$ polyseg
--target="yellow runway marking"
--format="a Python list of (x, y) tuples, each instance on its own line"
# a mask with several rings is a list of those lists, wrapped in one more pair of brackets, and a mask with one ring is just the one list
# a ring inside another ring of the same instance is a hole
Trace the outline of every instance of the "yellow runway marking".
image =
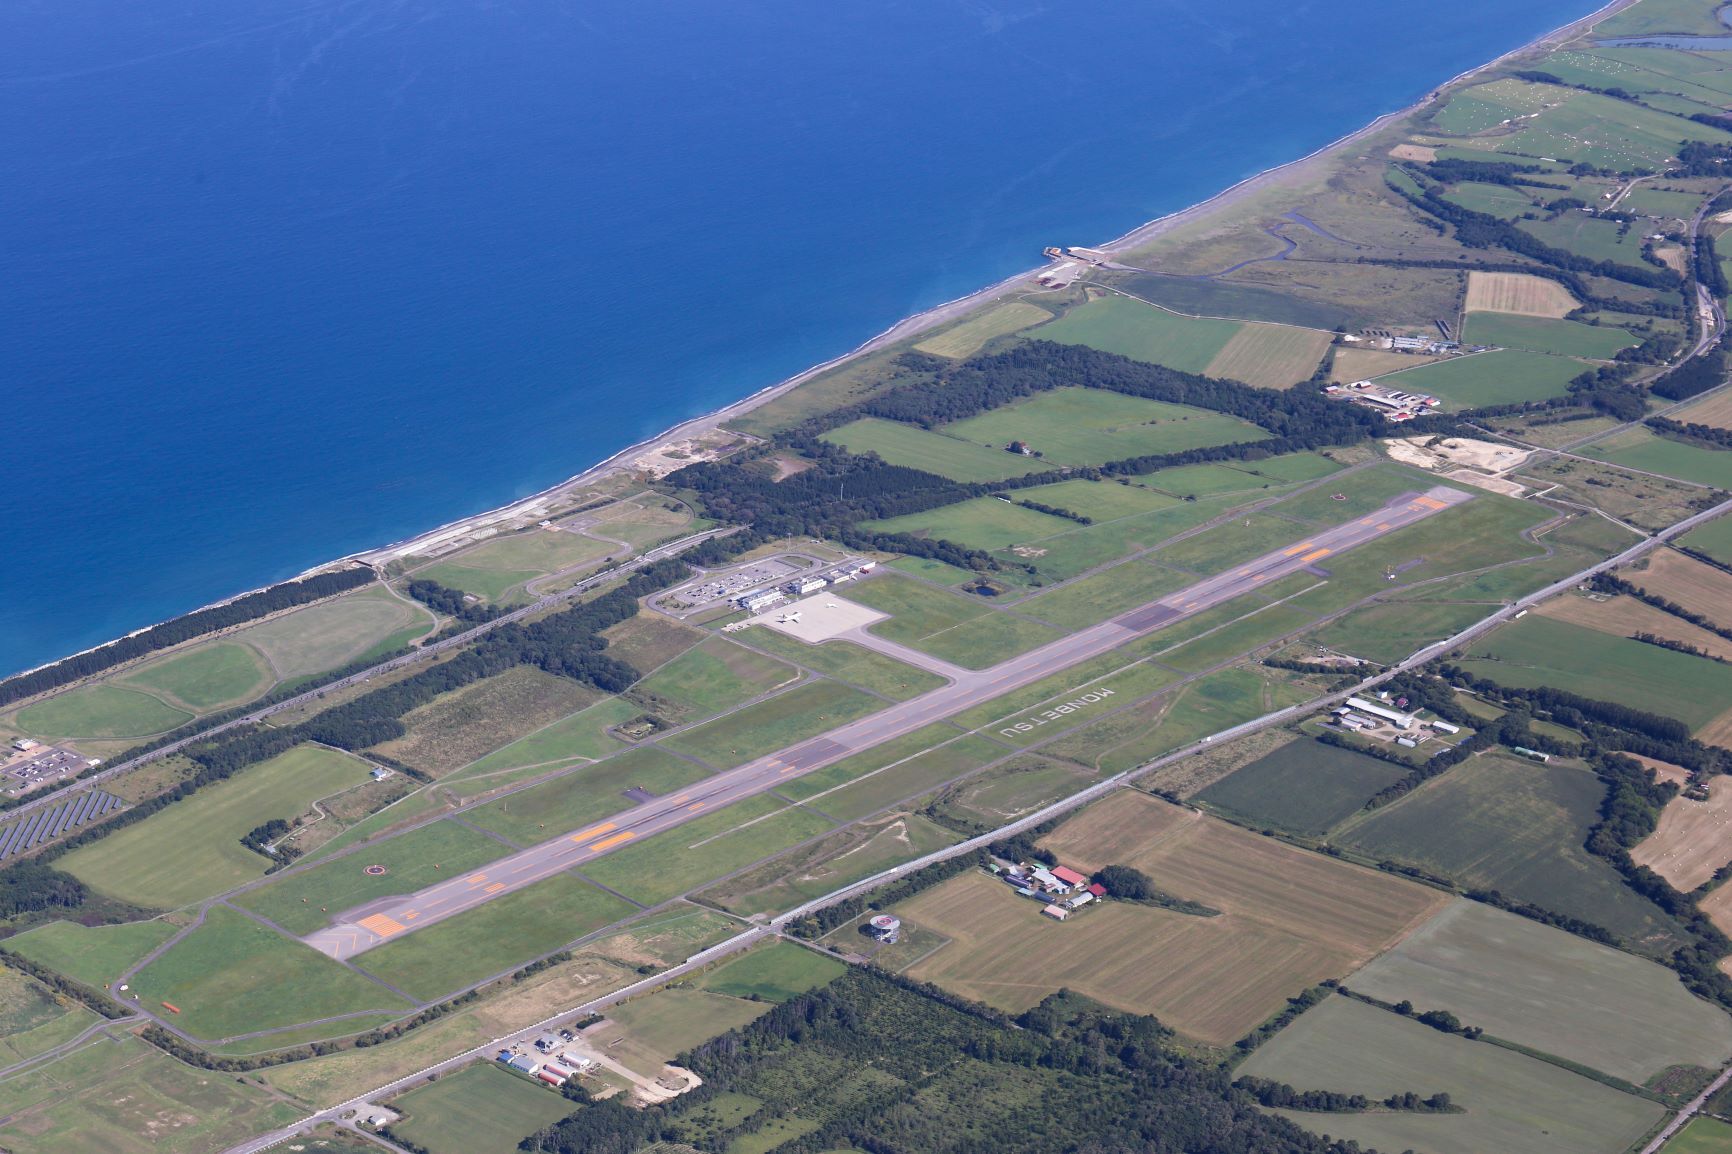
[(357, 924), (381, 937), (388, 937), (404, 931), (407, 927), (401, 923), (385, 914), (377, 914), (359, 920)]
[(1288, 549), (1283, 552), (1283, 556), (1292, 556), (1314, 547), (1314, 541), (1308, 541)]
[(420, 911), (416, 910), (410, 910), (405, 913), (403, 921), (407, 921), (415, 919), (419, 914)]
[(689, 800), (690, 795), (687, 793), (679, 796), (674, 799), (675, 804), (683, 803)]
[(1301, 558), (1301, 561), (1308, 564), (1332, 553), (1334, 551), (1330, 548), (1321, 548)]
[(1378, 524), (1377, 529), (1378, 532), (1386, 531), (1392, 527), (1389, 522), (1385, 522)]
[(484, 892), (489, 894), (496, 893), (506, 888), (506, 883), (502, 882), (496, 882), (484, 888)]
[(1255, 582), (1259, 582), (1267, 578), (1267, 574), (1263, 573), (1258, 573), (1253, 576), (1252, 580)]
[(704, 807), (708, 803), (700, 801), (686, 807), (688, 811), (695, 811)]
[(636, 837), (636, 833), (632, 831), (625, 831), (587, 847), (590, 852), (598, 853)]
[(570, 836), (571, 842), (581, 842), (610, 831), (616, 828), (615, 823), (606, 822), (578, 832)]
[(1430, 497), (1421, 497), (1416, 500), (1415, 504), (1427, 509), (1436, 510), (1446, 507), (1446, 502)]
[(479, 884), (487, 879), (486, 873), (479, 873), (465, 879), (467, 883), (473, 885)]

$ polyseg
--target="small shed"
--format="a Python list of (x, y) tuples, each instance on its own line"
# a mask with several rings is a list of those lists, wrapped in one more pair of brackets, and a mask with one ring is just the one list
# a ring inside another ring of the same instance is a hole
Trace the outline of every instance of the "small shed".
[(1048, 904), (1043, 908), (1042, 913), (1046, 916), (1062, 921), (1069, 917), (1070, 911), (1056, 904)]

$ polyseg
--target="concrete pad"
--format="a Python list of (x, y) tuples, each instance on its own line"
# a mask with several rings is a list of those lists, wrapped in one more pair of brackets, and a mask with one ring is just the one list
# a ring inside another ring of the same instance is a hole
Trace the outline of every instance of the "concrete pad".
[[(887, 618), (887, 614), (848, 600), (828, 591), (822, 591), (798, 601), (782, 605), (748, 619), (748, 624), (761, 625), (809, 644), (815, 644), (838, 638)], [(783, 619), (795, 613), (800, 614), (800, 620), (790, 622)]]

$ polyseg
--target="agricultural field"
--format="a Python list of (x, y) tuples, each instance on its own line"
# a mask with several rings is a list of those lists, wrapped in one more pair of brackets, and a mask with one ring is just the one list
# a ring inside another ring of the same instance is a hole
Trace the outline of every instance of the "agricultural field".
[(1099, 297), (1069, 311), (1064, 317), (1043, 327), (1040, 338), (1066, 344), (1077, 344), (1189, 372), (1202, 373), (1238, 333), (1241, 322), (1181, 315), (1139, 300), (1114, 294)]
[(799, 679), (800, 673), (792, 666), (719, 637), (712, 637), (666, 664), (632, 688), (637, 696), (672, 703), (682, 716), (711, 716)]
[(506, 745), (596, 702), (601, 694), (582, 683), (527, 665), (520, 665), (442, 695), (403, 716), (408, 733), (375, 746), (376, 752), (403, 762), (436, 777), (447, 775)]
[(626, 794), (633, 789), (663, 797), (702, 780), (707, 774), (703, 767), (651, 745), (573, 770), (465, 812), (464, 821), (522, 845), (534, 844), (631, 808), (636, 802)]
[(971, 317), (954, 326), (918, 343), (914, 347), (920, 351), (953, 359), (962, 359), (973, 355), (995, 338), (1011, 334), (1052, 319), (1052, 314), (1039, 306), (1024, 301), (1012, 301)]
[(1531, 1057), (1485, 1043), (1448, 1035), (1387, 1011), (1339, 996), (1326, 999), (1256, 1050), (1237, 1073), (1289, 1083), (1297, 1088), (1357, 1092), (1376, 1099), (1411, 1090), (1425, 1096), (1442, 1090), (1466, 1112), (1458, 1114), (1374, 1113), (1352, 1114), (1289, 1113), (1289, 1118), (1308, 1129), (1385, 1150), (1421, 1149), (1434, 1154), (1622, 1154), (1666, 1114), (1663, 1107)]
[(1676, 718), (1698, 731), (1732, 705), (1732, 667), (1531, 613), (1527, 618), (1502, 627), (1473, 645), (1460, 665), (1476, 676), (1515, 688), (1544, 685)]
[(399, 648), (433, 629), (433, 616), (421, 606), (403, 599), (381, 586), (374, 586), (322, 603), (309, 606), (238, 631), (232, 639), (254, 647), (266, 660), (277, 679), (285, 681), (341, 666), (366, 654)]
[(1732, 429), (1732, 390), (1723, 390), (1715, 393), (1672, 414), (1672, 418), (1681, 422), (1706, 425), (1722, 428)]
[(1388, 1003), (1407, 1000), (1420, 1010), (1443, 1009), (1494, 1036), (1641, 1085), (1674, 1065), (1719, 1069), (1732, 1055), (1732, 1017), (1690, 993), (1674, 973), (1657, 964), (1465, 898), (1457, 901), (1390, 951), (1351, 976), (1350, 989)]
[(882, 700), (834, 681), (822, 680), (807, 683), (701, 725), (671, 735), (662, 741), (663, 748), (692, 756), (720, 769), (731, 768), (882, 709)]
[[(1725, 33), (1726, 27), (1718, 18), (1718, 12), (1710, 5), (1705, 5), (1698, 0), (1645, 0), (1645, 2), (1613, 15), (1596, 27), (1596, 33), (1604, 37), (1634, 37), (1665, 33), (1712, 35)], [(1635, 49), (1600, 50), (1601, 54), (1617, 57), (1632, 54), (1642, 57), (1659, 56), (1665, 58), (1677, 58), (1680, 53), (1649, 48)], [(1713, 69), (1713, 64), (1704, 63), (1702, 67)]]
[(1705, 785), (1710, 795), (1707, 801), (1696, 801), (1680, 795), (1667, 802), (1655, 831), (1630, 851), (1631, 858), (1639, 865), (1646, 866), (1682, 892), (1689, 892), (1709, 881), (1719, 869), (1732, 860), (1732, 790), (1723, 779), (1716, 777)]
[(1623, 431), (1578, 450), (1584, 455), (1627, 467), (1722, 489), (1732, 489), (1732, 452), (1659, 436), (1644, 426)]
[(1638, 339), (1624, 329), (1608, 325), (1593, 326), (1574, 321), (1487, 312), (1469, 312), (1462, 330), (1462, 340), (1467, 343), (1499, 346), (1564, 356), (1609, 360), (1621, 349), (1638, 344)]
[(1468, 312), (1493, 312), (1541, 318), (1563, 318), (1579, 306), (1579, 302), (1561, 283), (1549, 278), (1521, 273), (1476, 271), (1468, 272), (1468, 284), (1464, 309)]
[(1564, 395), (1568, 382), (1588, 367), (1577, 361), (1528, 351), (1509, 350), (1463, 356), (1378, 378), (1382, 384), (1438, 396), (1448, 411), (1543, 400)]
[[(412, 1007), (406, 1000), (309, 947), (282, 936), (241, 913), (217, 905), (207, 912), (202, 923), (136, 974), (131, 980), (132, 991), (145, 1005), (172, 1004), (181, 1012), (169, 1015), (177, 1026), (200, 1038), (214, 1040), (342, 1015), (358, 1015), (366, 1011), (406, 1012)], [(328, 1037), (346, 1032), (341, 1023), (331, 1023)]]
[(1351, 383), (1437, 362), (1440, 357), (1387, 350), (1369, 349), (1346, 345), (1336, 347), (1329, 381), (1336, 384)]
[(5, 948), (28, 959), (93, 988), (101, 988), (111, 983), (173, 935), (177, 929), (165, 921), (152, 921), (90, 927), (67, 921), (51, 922), (5, 940)]
[[(305, 935), (330, 923), (339, 913), (379, 897), (411, 893), (504, 855), (508, 850), (497, 841), (456, 821), (438, 821), (382, 842), (364, 851), (287, 874), (261, 887), (236, 896), (230, 900), (264, 917), (291, 933)], [(385, 867), (383, 874), (368, 874), (368, 867)]]
[(391, 1101), (388, 1105), (405, 1116), (391, 1129), (432, 1154), (514, 1154), (520, 1139), (573, 1113), (577, 1106), (541, 1083), (507, 1070), (497, 1062), (479, 1061)]
[(748, 1024), (771, 1010), (773, 1002), (756, 1002), (705, 990), (678, 987), (661, 989), (610, 1008), (607, 1020), (585, 1031), (586, 1041), (640, 1076), (655, 1077), (678, 1055), (729, 1030)]
[(1703, 200), (1702, 194), (1693, 192), (1663, 189), (1652, 185), (1641, 185), (1631, 190), (1618, 205), (1618, 210), (1661, 219), (1689, 221)]
[(1374, 858), (1409, 863), (1477, 889), (1498, 890), (1511, 897), (1603, 926), (1629, 943), (1651, 953), (1670, 951), (1677, 932), (1663, 912), (1628, 888), (1612, 865), (1582, 849), (1588, 831), (1598, 820), (1605, 787), (1590, 771), (1557, 765), (1541, 765), (1509, 756), (1488, 754), (1468, 760), (1399, 799), (1333, 831), (1331, 841)]
[(125, 1035), (98, 1041), (0, 1084), (0, 1142), (10, 1154), (65, 1154), (69, 1151), (101, 1151), (105, 1154), (207, 1154), (303, 1116), (306, 1111), (228, 1075), (187, 1067), (137, 1039)]
[(569, 875), (558, 875), (498, 897), (489, 902), (376, 947), (352, 959), (355, 966), (420, 999), (431, 1001), (545, 955), (632, 912), (628, 902)]
[(737, 998), (782, 1003), (827, 983), (844, 972), (845, 964), (804, 946), (785, 941), (774, 941), (726, 962), (703, 975), (698, 984), (700, 989)]
[(1506, 221), (1513, 220), (1536, 207), (1532, 195), (1518, 187), (1474, 182), (1461, 182), (1451, 187), (1443, 196), (1448, 201), (1473, 211), (1495, 216)]
[(22, 732), (43, 739), (92, 739), (145, 737), (169, 731), (194, 718), (191, 712), (176, 708), (146, 693), (100, 683), (78, 687), (31, 704), (18, 711), (14, 721)]
[(1719, 658), (1732, 658), (1732, 641), (1681, 619), (1634, 597), (1616, 596), (1600, 600), (1577, 594), (1566, 593), (1537, 608), (1536, 613), (1547, 618), (1581, 626), (1620, 638), (1632, 638), (1638, 634), (1647, 634), (1688, 645)]
[(922, 470), (962, 482), (996, 481), (1047, 470), (1045, 462), (996, 448), (988, 448), (950, 435), (868, 416), (825, 433), (819, 438), (856, 454), (874, 453), (890, 464)]
[(942, 428), (942, 433), (997, 451), (1016, 439), (1029, 443), (1047, 465), (1079, 466), (1195, 448), (1268, 439), (1270, 433), (1254, 424), (1218, 412), (1140, 398), (1101, 389), (1067, 386), (1036, 394)]
[(913, 813), (893, 813), (862, 821), (792, 853), (784, 855), (705, 891), (703, 899), (743, 915), (782, 912), (895, 865), (956, 843), (961, 837)]
[(1607, 261), (1640, 267), (1644, 230), (1636, 224), (1622, 224), (1577, 212), (1568, 212), (1556, 218), (1521, 222), (1517, 227), (1545, 243), (1595, 261)]
[(1726, 516), (1709, 522), (1691, 531), (1678, 540), (1678, 545), (1696, 550), (1726, 564), (1732, 565), (1732, 516)]
[(314, 801), (359, 786), (368, 780), (367, 764), (347, 754), (317, 746), (304, 744), (206, 787), (143, 820), (71, 852), (56, 864), (98, 891), (145, 908), (172, 909), (207, 898), (265, 874), (270, 860), (239, 843), (241, 837), (269, 819), (292, 819), (306, 812)]
[(1723, 624), (1722, 618), (1732, 621), (1732, 575), (1672, 549), (1661, 549), (1650, 554), (1646, 569), (1624, 569), (1619, 575), (1650, 594), (1669, 600), (1718, 624)]
[(1207, 376), (1241, 381), (1257, 388), (1286, 388), (1310, 378), (1333, 340), (1331, 333), (1314, 329), (1247, 322), (1211, 360), (1203, 372)]
[[(513, 603), (530, 599), (521, 587), (527, 581), (573, 567), (599, 561), (622, 550), (618, 544), (558, 528), (536, 528), (491, 539), (415, 571), (413, 575), (484, 598), (491, 603)], [(596, 527), (597, 533), (606, 534), (606, 524)]]
[(1732, 1154), (1732, 1124), (1714, 1118), (1698, 1116), (1694, 1118), (1667, 1143), (1668, 1154)]
[(1402, 767), (1303, 737), (1245, 766), (1191, 797), (1257, 827), (1269, 826), (1304, 836), (1321, 836), (1360, 809), (1368, 797), (1405, 776)]

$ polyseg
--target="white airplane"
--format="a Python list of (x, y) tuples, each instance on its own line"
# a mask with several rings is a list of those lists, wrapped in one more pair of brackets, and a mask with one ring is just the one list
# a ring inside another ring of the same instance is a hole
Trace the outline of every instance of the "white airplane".
[(778, 623), (789, 624), (798, 622), (801, 617), (801, 612), (794, 612), (782, 615), (778, 620)]

